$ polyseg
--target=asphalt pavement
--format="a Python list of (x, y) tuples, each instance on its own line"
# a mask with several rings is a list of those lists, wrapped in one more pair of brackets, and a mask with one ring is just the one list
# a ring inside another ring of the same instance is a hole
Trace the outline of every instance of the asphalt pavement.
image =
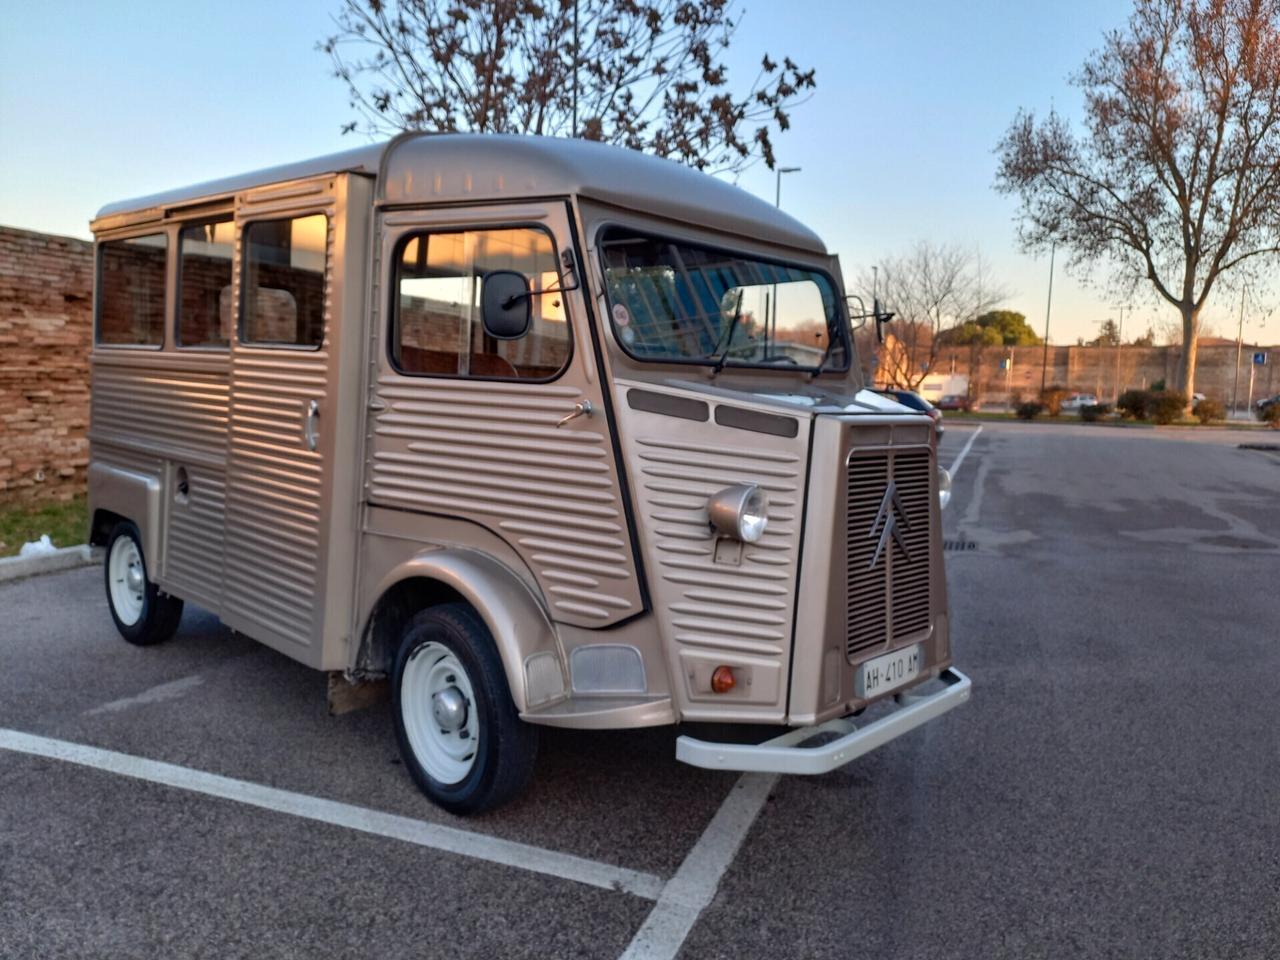
[(739, 778), (676, 764), (673, 729), (596, 733), (547, 730), (532, 790), (515, 805), (466, 821), (432, 809), (399, 765), (386, 705), (333, 719), (326, 713), (324, 677), (228, 631), (192, 607), (176, 639), (155, 649), (130, 648), (113, 632), (94, 567), (0, 585), (0, 729), (151, 760), (346, 809), (368, 810), (520, 850), (526, 845), (653, 880), (655, 891), (608, 889), (563, 876), (75, 763), (0, 748), (0, 957), (621, 957), (663, 909), (688, 912), (690, 928), (664, 943), (685, 958), (1275, 957), (1280, 954), (1280, 697), (1280, 453), (1237, 449), (1254, 438), (1235, 431), (1148, 430), (1020, 423), (950, 426), (943, 443), (944, 464), (965, 450), (945, 524), (957, 665), (975, 681), (971, 703), (829, 776), (778, 779), (758, 811), (744, 816), (701, 900), (691, 907), (683, 879), (706, 876)]

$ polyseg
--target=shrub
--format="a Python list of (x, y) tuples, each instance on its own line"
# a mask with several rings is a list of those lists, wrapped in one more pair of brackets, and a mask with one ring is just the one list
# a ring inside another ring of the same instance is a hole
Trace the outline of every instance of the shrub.
[(1138, 420), (1146, 419), (1152, 395), (1148, 391), (1131, 389), (1123, 392), (1119, 397), (1116, 405), (1118, 410), (1126, 417)]
[(1260, 419), (1269, 424), (1276, 429), (1280, 429), (1280, 402), (1274, 402), (1262, 408), (1258, 414)]
[(1060, 415), (1062, 403), (1068, 395), (1068, 391), (1060, 385), (1052, 385), (1042, 390), (1040, 394), (1040, 402), (1052, 418)]
[(1016, 409), (1016, 416), (1020, 419), (1030, 421), (1040, 415), (1044, 410), (1044, 405), (1037, 402), (1025, 402), (1019, 404)]
[(1097, 404), (1095, 405), (1088, 405), (1081, 408), (1081, 419), (1086, 422), (1095, 422), (1111, 413), (1111, 406), (1108, 404)]
[(1225, 420), (1226, 412), (1222, 404), (1215, 400), (1206, 398), (1196, 404), (1193, 411), (1200, 423), (1206, 425), (1214, 421)]
[(1181, 418), (1187, 404), (1186, 395), (1173, 391), (1164, 391), (1157, 393), (1153, 393), (1149, 403), (1149, 413), (1152, 419), (1158, 424), (1165, 425), (1170, 424)]

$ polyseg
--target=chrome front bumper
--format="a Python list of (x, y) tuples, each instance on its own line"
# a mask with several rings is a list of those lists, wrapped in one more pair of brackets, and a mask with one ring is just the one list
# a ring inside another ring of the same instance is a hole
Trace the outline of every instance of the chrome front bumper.
[[(677, 739), (677, 760), (696, 766), (711, 769), (814, 775), (830, 772), (965, 703), (970, 699), (971, 680), (955, 669), (947, 669), (938, 678), (946, 687), (928, 695), (903, 694), (894, 712), (858, 729), (849, 718), (837, 718), (816, 726), (798, 728), (757, 745), (707, 742), (684, 736)], [(813, 746), (802, 745), (824, 733), (841, 734), (835, 739)]]

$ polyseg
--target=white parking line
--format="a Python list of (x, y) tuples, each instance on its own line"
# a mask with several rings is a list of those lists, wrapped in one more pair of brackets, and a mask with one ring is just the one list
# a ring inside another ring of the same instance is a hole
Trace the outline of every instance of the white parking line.
[(166, 701), (180, 697), (195, 687), (203, 683), (203, 676), (193, 675), (152, 687), (138, 694), (105, 703), (86, 711), (86, 715), (94, 715), (107, 712), (117, 712), (137, 706)]
[(974, 442), (983, 429), (983, 425), (979, 425), (977, 429), (969, 438), (949, 470), (950, 477), (954, 480), (963, 462)]
[(665, 884), (652, 911), (622, 956), (621, 960), (668, 960), (675, 957), (701, 913), (715, 896), (719, 883), (767, 799), (778, 778), (776, 774), (747, 773), (740, 778), (674, 876)]
[(654, 901), (664, 890), (663, 880), (656, 876), (520, 843), (244, 781), (117, 752), (0, 728), (0, 749), (72, 763), (133, 778), (402, 841), (474, 859), (505, 865), (601, 888), (625, 892)]

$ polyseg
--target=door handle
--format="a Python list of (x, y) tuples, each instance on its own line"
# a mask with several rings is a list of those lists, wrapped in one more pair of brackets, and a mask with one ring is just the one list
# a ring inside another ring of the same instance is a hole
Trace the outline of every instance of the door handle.
[(319, 441), (318, 429), (319, 409), (319, 400), (311, 399), (308, 403), (304, 423), (304, 440), (309, 451), (313, 451), (317, 449)]
[(557, 428), (561, 427), (575, 419), (584, 416), (589, 417), (593, 414), (594, 408), (589, 400), (583, 400), (576, 403), (573, 411), (558, 421)]

